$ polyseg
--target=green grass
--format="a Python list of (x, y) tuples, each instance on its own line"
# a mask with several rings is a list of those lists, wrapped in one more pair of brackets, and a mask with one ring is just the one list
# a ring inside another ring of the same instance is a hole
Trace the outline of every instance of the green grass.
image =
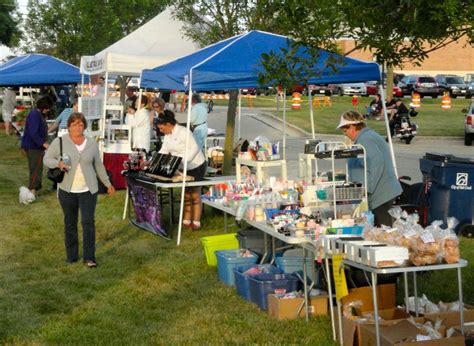
[[(418, 135), (427, 136), (464, 136), (464, 115), (461, 110), (468, 107), (470, 101), (463, 98), (452, 99), (452, 108), (449, 110), (441, 110), (441, 98), (434, 99), (428, 98), (423, 98), (421, 107), (418, 116), (412, 119), (419, 127)], [(359, 97), (359, 106), (353, 107), (351, 101), (351, 97), (339, 97), (335, 96), (331, 97), (332, 103), (332, 107), (319, 107), (314, 109), (315, 129), (316, 133), (325, 134), (340, 134), (341, 132), (335, 128), (339, 122), (340, 114), (348, 110), (355, 109), (364, 114), (365, 108), (371, 101), (372, 97)], [(286, 117), (288, 122), (299, 127), (308, 132), (311, 132), (311, 124), (309, 114), (308, 98), (303, 96), (301, 110), (291, 110), (291, 96), (288, 96)], [(282, 105), (280, 102), (280, 111), (276, 113), (276, 105), (274, 97), (270, 96), (263, 97), (259, 96), (252, 100), (253, 107), (259, 107), (264, 109), (278, 117), (282, 117)], [(384, 134), (386, 133), (385, 125), (383, 121), (368, 120), (368, 125), (375, 130)], [(242, 101), (242, 107), (247, 108), (249, 104), (245, 97)], [(407, 106), (410, 103), (408, 97), (403, 100)], [(227, 101), (220, 101), (216, 104), (227, 105)]]
[[(203, 219), (204, 229), (201, 233), (184, 231), (182, 246), (177, 247), (175, 241), (167, 241), (131, 226), (121, 219), (125, 191), (119, 191), (111, 198), (100, 196), (96, 214), (98, 269), (89, 270), (81, 263), (70, 265), (65, 263), (62, 213), (54, 193), (43, 191), (33, 204), (25, 206), (18, 204), (18, 188), (27, 182), (26, 159), (20, 155), (15, 138), (0, 133), (2, 156), (0, 163), (0, 217), (2, 221), (0, 234), (0, 344), (179, 344), (268, 343), (333, 345), (329, 317), (313, 319), (307, 324), (303, 319), (289, 321), (275, 321), (255, 306), (240, 299), (233, 288), (229, 288), (218, 281), (215, 269), (207, 266), (200, 240), (204, 236), (223, 233), (223, 218), (220, 213), (207, 209)], [(419, 290), (435, 300), (453, 301), (457, 296), (455, 272), (426, 273), (419, 282)], [(474, 304), (474, 274), (470, 266), (463, 271), (466, 302)], [(473, 247), (474, 241), (462, 239), (462, 256), (470, 260), (474, 259)], [(44, 179), (45, 187), (50, 184)]]

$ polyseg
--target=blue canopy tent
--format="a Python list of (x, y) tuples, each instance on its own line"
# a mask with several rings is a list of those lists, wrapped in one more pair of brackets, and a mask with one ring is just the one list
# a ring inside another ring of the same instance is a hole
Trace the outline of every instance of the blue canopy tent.
[(0, 66), (0, 86), (29, 86), (56, 85), (80, 83), (81, 79), (79, 68), (71, 64), (50, 56), (43, 54), (28, 54), (23, 56), (17, 57), (1, 65)]
[[(150, 70), (143, 70), (140, 79), (142, 88), (154, 88), (184, 90), (192, 94), (192, 91), (236, 89), (259, 86), (257, 75), (265, 70), (261, 64), (262, 54), (273, 52), (281, 55), (281, 48), (291, 48), (291, 41), (288, 37), (260, 31), (251, 31), (216, 43), (191, 54)], [(309, 79), (310, 84), (365, 82), (372, 80), (381, 81), (380, 67), (376, 63), (360, 61), (323, 50), (321, 50), (319, 56), (312, 69), (313, 72)], [(183, 206), (181, 202), (180, 219), (177, 242), (179, 246), (180, 241)], [(297, 56), (303, 57), (310, 57), (304, 46), (297, 51)], [(191, 98), (189, 98), (187, 127), (190, 128), (190, 120)], [(283, 150), (285, 147), (285, 129), (283, 129)], [(187, 163), (184, 159), (184, 174), (186, 175)], [(335, 68), (329, 66), (329, 63), (336, 61)], [(183, 186), (181, 199), (184, 200), (184, 190), (185, 182)], [(285, 106), (284, 108), (283, 118), (285, 121)], [(392, 149), (392, 157), (395, 162)]]

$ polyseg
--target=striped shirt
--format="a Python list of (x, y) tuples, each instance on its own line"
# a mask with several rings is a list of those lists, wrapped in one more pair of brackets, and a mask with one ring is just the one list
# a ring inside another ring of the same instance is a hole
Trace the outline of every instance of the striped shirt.
[(65, 108), (61, 113), (56, 119), (55, 122), (56, 123), (58, 124), (59, 129), (67, 129), (67, 123), (69, 118), (72, 114), (73, 112), (73, 108)]

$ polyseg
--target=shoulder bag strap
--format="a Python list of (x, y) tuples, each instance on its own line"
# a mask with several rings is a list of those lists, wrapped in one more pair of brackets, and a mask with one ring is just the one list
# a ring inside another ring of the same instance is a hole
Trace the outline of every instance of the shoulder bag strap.
[(62, 137), (59, 138), (60, 142), (60, 156), (62, 160), (63, 152), (63, 146)]

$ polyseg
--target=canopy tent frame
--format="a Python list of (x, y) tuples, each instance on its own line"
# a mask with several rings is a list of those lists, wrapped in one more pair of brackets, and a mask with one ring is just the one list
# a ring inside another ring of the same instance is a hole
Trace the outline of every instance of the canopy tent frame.
[[(222, 81), (222, 78), (227, 75), (222, 69), (214, 73), (203, 68), (201, 72), (198, 68), (209, 62), (223, 52), (230, 49), (240, 41), (254, 33), (288, 40), (285, 36), (257, 31), (251, 31), (216, 43), (187, 56), (158, 67), (153, 70), (143, 70), (140, 79), (141, 87), (162, 87), (168, 89), (188, 90), (190, 96), (194, 92), (202, 90), (221, 90), (217, 88), (213, 89), (209, 86), (225, 86), (229, 89), (240, 89), (244, 87), (258, 87), (255, 76), (255, 71), (236, 72), (235, 74), (247, 74), (239, 79), (232, 80), (232, 76)], [(341, 66), (344, 71), (331, 75), (325, 70), (326, 75), (309, 79), (308, 83), (324, 83), (345, 81), (349, 82), (373, 80), (380, 80), (380, 66), (375, 63), (368, 63), (345, 57), (352, 65), (348, 68)], [(181, 197), (180, 213), (178, 229), (177, 245), (181, 244), (181, 237), (187, 169), (187, 160), (185, 159), (183, 165), (183, 179)], [(286, 89), (283, 95), (283, 159), (286, 159)], [(187, 148), (189, 144), (191, 105), (191, 98), (189, 96), (186, 128), (188, 129), (185, 144)], [(310, 110), (312, 126), (312, 137), (315, 138), (314, 121), (314, 112), (310, 101)], [(395, 161), (391, 140), (390, 147), (392, 154), (392, 160), (396, 169)], [(195, 74), (197, 70), (200, 74), (199, 79), (196, 83)], [(214, 61), (207, 68), (217, 66), (218, 62)], [(241, 111), (237, 113), (239, 120), (239, 128), (241, 121)], [(249, 81), (249, 74), (253, 79)], [(348, 73), (353, 73), (349, 78)]]

